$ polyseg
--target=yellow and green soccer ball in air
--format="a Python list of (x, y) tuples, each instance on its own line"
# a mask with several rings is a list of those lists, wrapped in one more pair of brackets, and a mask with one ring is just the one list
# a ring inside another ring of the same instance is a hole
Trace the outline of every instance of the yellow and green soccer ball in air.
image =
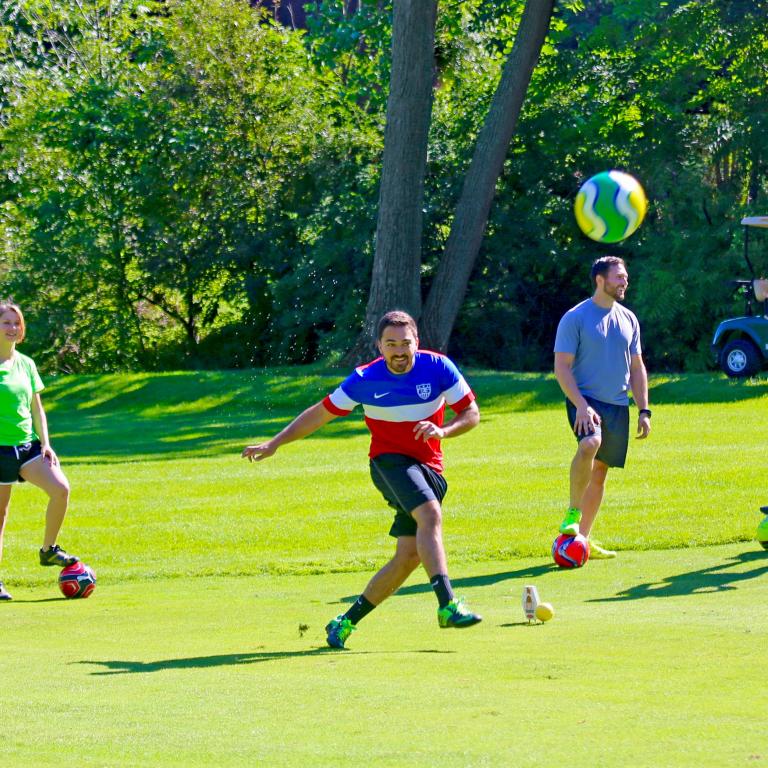
[(579, 227), (588, 237), (599, 242), (614, 243), (624, 240), (637, 230), (644, 218), (647, 208), (647, 198), (641, 185), (634, 177), (621, 171), (611, 170), (594, 175), (581, 186), (575, 200), (575, 216)]

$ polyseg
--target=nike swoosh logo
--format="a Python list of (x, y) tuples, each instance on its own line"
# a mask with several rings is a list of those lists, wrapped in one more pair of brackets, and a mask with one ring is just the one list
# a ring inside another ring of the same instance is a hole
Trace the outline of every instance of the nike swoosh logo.
[(387, 392), (384, 392), (386, 393), (374, 393), (374, 399), (379, 399), (391, 393)]

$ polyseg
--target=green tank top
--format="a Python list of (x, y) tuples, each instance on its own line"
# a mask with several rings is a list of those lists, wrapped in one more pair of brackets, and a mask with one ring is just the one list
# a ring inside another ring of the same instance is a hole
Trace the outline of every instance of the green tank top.
[(0, 445), (15, 446), (39, 439), (33, 428), (31, 406), (33, 395), (42, 390), (44, 386), (33, 360), (16, 351), (10, 361), (0, 364)]

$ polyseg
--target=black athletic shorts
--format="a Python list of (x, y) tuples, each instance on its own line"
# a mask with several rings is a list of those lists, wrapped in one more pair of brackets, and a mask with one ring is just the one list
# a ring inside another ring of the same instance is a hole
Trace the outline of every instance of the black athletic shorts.
[(396, 513), (388, 535), (395, 537), (416, 535), (417, 525), (411, 514), (414, 509), (429, 501), (442, 502), (447, 490), (447, 483), (440, 473), (410, 457), (400, 454), (382, 454), (370, 460), (370, 470), (373, 483)]
[[(606, 403), (589, 397), (585, 397), (586, 401), (600, 416), (601, 424), (595, 428), (595, 432), (575, 436), (579, 441), (594, 434), (601, 435), (601, 445), (595, 457), (610, 467), (624, 468), (627, 453), (629, 437), (629, 406)], [(568, 398), (566, 400), (568, 418), (572, 431), (575, 424), (576, 408)]]
[(17, 446), (0, 446), (0, 485), (7, 485), (19, 482), (25, 482), (20, 473), (21, 468), (41, 455), (41, 445), (39, 441), (35, 441)]

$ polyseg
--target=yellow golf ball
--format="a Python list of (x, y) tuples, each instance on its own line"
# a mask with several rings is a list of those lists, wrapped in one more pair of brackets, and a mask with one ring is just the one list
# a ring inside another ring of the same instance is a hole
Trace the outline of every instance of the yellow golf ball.
[(553, 606), (549, 603), (544, 602), (537, 605), (535, 612), (535, 617), (542, 622), (546, 622), (552, 619), (555, 614)]

